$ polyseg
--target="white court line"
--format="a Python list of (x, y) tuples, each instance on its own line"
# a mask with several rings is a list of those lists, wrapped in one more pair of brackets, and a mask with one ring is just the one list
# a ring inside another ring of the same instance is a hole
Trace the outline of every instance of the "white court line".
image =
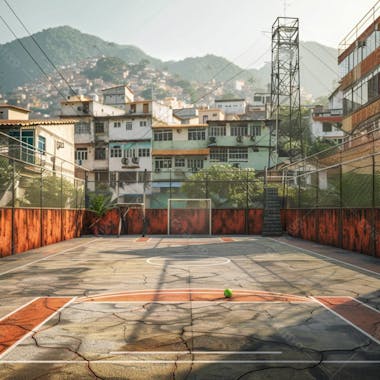
[[(151, 265), (156, 266), (163, 266), (166, 260), (167, 261), (171, 261), (175, 263), (172, 264), (168, 263), (172, 266), (200, 266), (205, 267), (221, 265), (225, 265), (229, 263), (230, 263), (230, 259), (223, 257), (219, 257), (211, 258), (211, 263), (180, 264), (181, 261), (186, 261), (186, 259), (161, 258), (152, 257), (148, 259), (147, 258), (146, 262)], [(224, 261), (219, 262), (215, 262), (216, 260), (214, 259), (224, 259)], [(162, 261), (162, 263), (158, 262), (158, 263), (151, 262), (153, 261), (151, 260)], [(209, 258), (203, 258), (204, 260), (208, 260)], [(176, 264), (175, 262), (176, 262), (180, 262)], [(213, 260), (214, 262), (213, 264), (212, 262)], [(190, 259), (190, 254), (189, 257)]]
[(35, 297), (35, 298), (24, 304), (12, 311), (4, 316), (0, 318), (0, 322), (2, 321), (13, 314), (32, 303), (42, 297)]
[(77, 304), (82, 303), (88, 304), (89, 303), (100, 304), (104, 303), (105, 304), (112, 304), (110, 303), (118, 304), (122, 303), (131, 304), (150, 304), (154, 303), (161, 304), (172, 304), (193, 303), (191, 304), (197, 303), (206, 304), (204, 303), (217, 304), (221, 303), (236, 304), (269, 304), (267, 303), (274, 304), (307, 304), (314, 303), (312, 300), (308, 301), (224, 301), (221, 299), (214, 301), (206, 301), (208, 300), (202, 301), (187, 300), (179, 301), (153, 301), (155, 300), (147, 301), (115, 301), (117, 300), (109, 301), (78, 301)]
[[(185, 293), (191, 294), (214, 293), (220, 294), (224, 291), (221, 289), (210, 289), (200, 288), (186, 289), (182, 288), (176, 289), (177, 288), (169, 289), (147, 289), (124, 291), (116, 292), (106, 292), (98, 294), (91, 296), (86, 296), (86, 298), (93, 298), (124, 295), (156, 294), (156, 293), (165, 294), (176, 294), (180, 292)], [(241, 289), (231, 289), (239, 293), (247, 293), (247, 295), (276, 295), (284, 297), (295, 297), (305, 299), (309, 298), (307, 296), (295, 295), (284, 293), (255, 290)]]
[(77, 297), (74, 297), (69, 301), (44, 320), (37, 326), (34, 328), (21, 338), (15, 343), (3, 352), (0, 355), (0, 360), (6, 355), (10, 353), (12, 351), (20, 344), (26, 339), (36, 332), (46, 323), (65, 308), (74, 302)]
[(176, 355), (217, 355), (252, 355), (256, 354), (260, 355), (269, 354), (282, 354), (282, 351), (113, 351), (108, 353), (111, 355), (152, 355), (171, 355), (169, 354)]
[(302, 252), (303, 251), (308, 252), (312, 254), (323, 258), (328, 260), (329, 261), (333, 261), (341, 263), (347, 266), (353, 267), (369, 273), (374, 274), (380, 277), (380, 273), (373, 271), (370, 270), (363, 267), (358, 266), (338, 259), (323, 255), (311, 250), (304, 248), (298, 247), (294, 245), (287, 243), (271, 238), (267, 238), (267, 239), (287, 246), (293, 248), (295, 248)]
[(380, 310), (376, 309), (376, 308), (371, 306), (371, 305), (365, 303), (355, 298), (349, 296), (349, 298), (350, 298), (355, 301), (372, 310), (378, 313), (380, 313)]
[(213, 364), (368, 364), (380, 364), (380, 360), (356, 360), (358, 361), (350, 360), (296, 360), (93, 360), (89, 359), (87, 360), (1, 360), (0, 364), (83, 364), (88, 365), (88, 363), (95, 364), (177, 364), (189, 364), (194, 363)]
[(97, 240), (98, 239), (95, 239), (91, 240), (73, 247), (67, 249), (63, 251), (59, 252), (55, 254), (49, 255), (40, 259), (33, 261), (28, 263), (9, 270), (4, 272), (0, 273), (0, 276), (13, 272), (17, 271), (22, 268), (24, 268), (33, 264), (37, 263), (41, 261), (46, 260), (61, 254), (65, 253), (69, 251), (77, 248), (91, 243)]
[(311, 297), (313, 300), (338, 317), (357, 330), (369, 338), (377, 344), (379, 345), (380, 343), (380, 341), (375, 338), (365, 331), (360, 328), (344, 317), (325, 305), (317, 299), (313, 297)]

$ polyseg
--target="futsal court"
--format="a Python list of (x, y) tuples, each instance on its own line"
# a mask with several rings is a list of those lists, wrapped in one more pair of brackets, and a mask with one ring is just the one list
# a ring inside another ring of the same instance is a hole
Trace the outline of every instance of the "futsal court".
[[(380, 371), (380, 265), (375, 258), (288, 238), (266, 238), (255, 236), (200, 236), (96, 237), (90, 236), (63, 242), (1, 260), (0, 285), (1, 292), (0, 317), (0, 379), (7, 379), (266, 379), (378, 379)], [(223, 292), (228, 287), (233, 293), (232, 298), (225, 298)]]

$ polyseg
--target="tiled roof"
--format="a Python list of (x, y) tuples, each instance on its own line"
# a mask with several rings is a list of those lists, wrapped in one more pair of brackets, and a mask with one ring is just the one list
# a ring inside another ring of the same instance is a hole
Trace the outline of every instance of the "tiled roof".
[(0, 119), (0, 125), (8, 125), (29, 126), (47, 125), (68, 124), (73, 124), (77, 122), (77, 120), (73, 119), (45, 119), (23, 120), (11, 120), (7, 119), (3, 120)]

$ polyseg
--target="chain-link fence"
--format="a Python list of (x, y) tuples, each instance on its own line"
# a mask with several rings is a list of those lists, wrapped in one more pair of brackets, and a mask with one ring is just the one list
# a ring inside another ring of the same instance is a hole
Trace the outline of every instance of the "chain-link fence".
[(284, 178), (286, 178), (286, 207), (303, 209), (318, 208), (375, 208), (380, 207), (380, 130), (376, 130), (351, 139), (338, 146), (286, 166), (284, 170)]
[(145, 203), (146, 208), (159, 209), (167, 209), (169, 199), (211, 199), (213, 209), (240, 209), (263, 208), (264, 178), (259, 176), (252, 170), (239, 169), (211, 171), (207, 169), (202, 169), (194, 173), (193, 171), (163, 170), (159, 172), (131, 172), (128, 179), (108, 172), (110, 179), (106, 175), (102, 181), (88, 180), (88, 187), (89, 193), (100, 193), (109, 194), (112, 201), (120, 203)]
[(86, 189), (84, 175), (83, 173), (79, 173), (84, 178), (75, 178), (79, 171), (83, 171), (83, 169), (76, 168), (73, 164), (58, 157), (41, 151), (26, 143), (8, 136), (4, 134), (0, 134), (0, 207), (46, 208), (77, 209), (85, 207), (85, 193)]

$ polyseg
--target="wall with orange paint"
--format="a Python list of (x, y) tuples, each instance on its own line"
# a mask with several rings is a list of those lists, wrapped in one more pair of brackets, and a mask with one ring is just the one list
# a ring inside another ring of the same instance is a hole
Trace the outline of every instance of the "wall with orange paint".
[[(51, 209), (25, 208), (4, 208), (0, 210), (0, 257), (8, 256), (12, 254), (12, 244), (13, 246), (13, 253), (17, 254), (32, 249), (80, 236), (83, 228), (84, 216), (84, 210)], [(13, 214), (13, 222), (12, 219), (12, 212)]]
[(326, 245), (330, 245), (352, 251), (358, 252), (369, 255), (380, 257), (380, 209), (367, 209), (352, 208), (348, 209), (292, 209), (286, 210), (286, 221), (287, 231), (289, 235), (307, 240), (314, 241)]

